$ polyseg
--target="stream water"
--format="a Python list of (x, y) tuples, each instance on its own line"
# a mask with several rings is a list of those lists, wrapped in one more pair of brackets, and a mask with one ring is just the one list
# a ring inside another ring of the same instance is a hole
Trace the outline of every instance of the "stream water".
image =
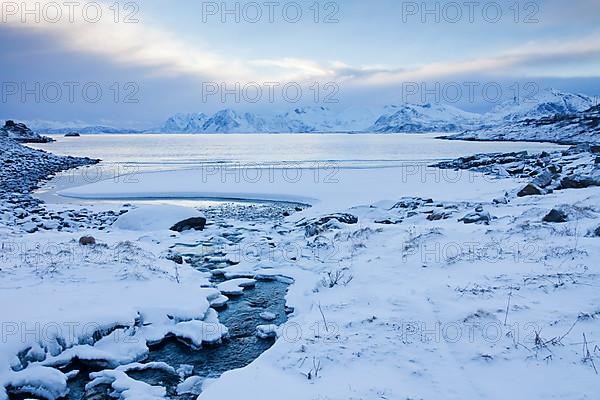
[[(226, 306), (219, 310), (219, 321), (229, 328), (229, 336), (220, 344), (196, 350), (177, 340), (169, 338), (158, 344), (150, 347), (149, 356), (142, 362), (164, 362), (176, 369), (188, 369), (188, 375), (204, 378), (216, 378), (226, 371), (245, 367), (257, 358), (274, 344), (275, 339), (260, 339), (255, 335), (257, 326), (271, 323), (279, 325), (285, 323), (287, 319), (285, 304), (285, 296), (287, 289), (287, 284), (274, 280), (272, 281), (258, 281), (255, 287), (246, 289), (241, 297), (232, 297)], [(98, 371), (83, 365), (71, 364), (69, 370), (79, 369), (77, 377), (69, 381), (70, 394), (64, 400), (102, 400), (115, 399), (110, 396), (111, 388), (105, 384), (86, 392), (85, 385), (89, 382), (88, 373)], [(159, 369), (150, 369), (142, 371), (127, 372), (131, 378), (157, 386), (166, 387), (168, 398), (180, 400), (195, 399), (198, 395), (188, 394), (177, 395), (177, 385), (182, 382), (182, 378)], [(271, 322), (264, 321), (259, 315), (266, 311), (276, 314), (276, 319)], [(18, 397), (24, 399), (30, 397)]]
[[(255, 287), (246, 288), (241, 296), (228, 296), (229, 300), (223, 307), (215, 308), (218, 313), (219, 321), (228, 328), (228, 336), (223, 339), (222, 343), (195, 349), (174, 338), (167, 338), (157, 344), (149, 345), (149, 354), (141, 363), (156, 362), (166, 363), (177, 371), (186, 371), (182, 374), (174, 374), (162, 369), (152, 369), (126, 372), (132, 378), (152, 385), (166, 388), (168, 398), (180, 400), (195, 399), (198, 394), (177, 394), (177, 386), (190, 376), (206, 379), (216, 378), (226, 371), (245, 367), (257, 358), (276, 342), (273, 338), (263, 339), (256, 336), (256, 326), (273, 324), (280, 325), (285, 323), (290, 310), (286, 308), (285, 297), (288, 285), (284, 280), (273, 279), (271, 280), (257, 280)], [(224, 224), (223, 220), (243, 220), (242, 216), (255, 220), (278, 220), (286, 214), (300, 210), (297, 205), (270, 203), (257, 204), (239, 203), (223, 203), (205, 209), (207, 216), (222, 229), (221, 235), (234, 243), (242, 238), (245, 232)], [(75, 360), (61, 370), (66, 373), (72, 371), (80, 371), (68, 381), (69, 393), (63, 400), (110, 400), (113, 389), (108, 385), (99, 385), (86, 390), (86, 384), (90, 382), (89, 373), (102, 371), (105, 367)], [(197, 243), (179, 243), (171, 249), (176, 255), (181, 255), (190, 266), (202, 272), (209, 272), (232, 265), (235, 261), (229, 261), (223, 249), (204, 242)], [(11, 400), (44, 399), (22, 392), (15, 388), (10, 395)], [(214, 274), (211, 279), (212, 283), (217, 284), (226, 280), (222, 275)], [(273, 321), (265, 321), (260, 315), (266, 312), (276, 315)]]

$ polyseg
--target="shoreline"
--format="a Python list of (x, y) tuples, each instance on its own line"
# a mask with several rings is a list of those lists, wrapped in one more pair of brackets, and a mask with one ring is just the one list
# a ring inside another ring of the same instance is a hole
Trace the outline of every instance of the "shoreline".
[(560, 145), (568, 146), (587, 145), (598, 145), (598, 142), (576, 141), (550, 140), (530, 140), (522, 139), (524, 140), (514, 139), (505, 139), (491, 138), (489, 139), (473, 137), (453, 137), (453, 135), (448, 136), (442, 136), (436, 137), (436, 139), (454, 141), (479, 142), (499, 142), (522, 143), (537, 143), (544, 144), (544, 143)]

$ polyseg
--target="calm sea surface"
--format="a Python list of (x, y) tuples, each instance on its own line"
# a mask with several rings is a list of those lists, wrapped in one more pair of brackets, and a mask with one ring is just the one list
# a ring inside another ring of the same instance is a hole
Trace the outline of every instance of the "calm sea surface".
[(31, 146), (62, 155), (84, 156), (102, 159), (105, 165), (118, 163), (135, 166), (140, 170), (157, 170), (187, 168), (210, 163), (253, 165), (272, 165), (291, 164), (302, 167), (310, 167), (316, 163), (335, 163), (338, 168), (385, 167), (413, 161), (422, 162), (450, 159), (477, 153), (521, 151), (542, 151), (559, 147), (551, 144), (499, 142), (471, 142), (436, 140), (437, 134), (399, 134), (393, 135), (371, 134), (189, 134), (148, 134), (112, 135), (84, 135), (78, 138), (53, 137), (57, 142), (45, 144), (36, 144)]

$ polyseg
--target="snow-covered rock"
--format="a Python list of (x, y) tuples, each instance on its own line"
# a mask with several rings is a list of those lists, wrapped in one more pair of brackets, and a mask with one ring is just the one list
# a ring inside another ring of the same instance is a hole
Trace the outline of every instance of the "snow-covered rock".
[(277, 325), (272, 324), (270, 325), (261, 325), (257, 326), (256, 330), (256, 334), (258, 338), (263, 339), (276, 338), (277, 336), (277, 329), (278, 329)]
[(204, 382), (204, 378), (197, 376), (191, 376), (177, 386), (177, 394), (180, 395), (188, 394), (199, 395), (202, 391), (202, 386)]
[(266, 321), (274, 321), (277, 317), (277, 315), (276, 314), (271, 312), (265, 311), (260, 314), (260, 318)]
[(115, 227), (126, 230), (135, 231), (148, 231), (167, 230), (177, 222), (188, 218), (197, 217), (203, 217), (202, 213), (192, 208), (169, 205), (144, 205), (128, 212), (120, 217), (115, 223)]
[(252, 287), (256, 285), (256, 280), (252, 279), (244, 278), (239, 278), (237, 279), (232, 279), (221, 283), (217, 285), (218, 290), (225, 296), (229, 295), (231, 296), (242, 295), (245, 288)]
[(9, 138), (19, 142), (29, 143), (38, 142), (48, 142), (52, 140), (42, 136), (34, 132), (23, 123), (16, 123), (11, 120), (7, 120), (2, 128), (0, 128), (0, 136)]

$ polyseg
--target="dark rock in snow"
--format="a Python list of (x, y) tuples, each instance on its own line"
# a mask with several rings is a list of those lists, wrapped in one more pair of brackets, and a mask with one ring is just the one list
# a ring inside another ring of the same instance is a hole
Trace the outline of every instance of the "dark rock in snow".
[(71, 132), (64, 135), (66, 137), (80, 137), (80, 134), (76, 132)]
[(582, 189), (595, 186), (600, 186), (600, 176), (567, 176), (561, 180), (560, 187), (562, 189)]
[(549, 223), (563, 223), (568, 221), (568, 216), (563, 210), (557, 209), (552, 209), (543, 219), (543, 221)]
[(542, 195), (543, 193), (542, 189), (534, 184), (531, 183), (526, 186), (520, 191), (518, 192), (517, 196), (520, 197), (533, 196), (538, 195)]
[(436, 221), (448, 219), (452, 216), (452, 213), (450, 212), (439, 210), (434, 211), (434, 212), (427, 216), (427, 220), (432, 221)]
[(551, 184), (553, 180), (553, 174), (550, 170), (546, 169), (539, 173), (533, 181), (532, 184), (541, 188), (545, 188)]
[(385, 219), (383, 220), (378, 220), (374, 221), (374, 223), (384, 225), (394, 225), (402, 223), (402, 220), (395, 220)]
[(391, 209), (402, 209), (415, 210), (419, 208), (424, 205), (428, 205), (433, 204), (433, 199), (424, 199), (420, 198), (406, 197), (408, 198), (403, 198), (396, 203)]
[(490, 214), (487, 212), (475, 212), (468, 214), (459, 220), (459, 222), (463, 222), (466, 224), (489, 224), (492, 218)]
[(177, 254), (168, 254), (165, 258), (168, 260), (172, 261), (177, 264), (180, 265), (182, 265), (184, 260), (182, 256)]
[(322, 225), (332, 220), (335, 220), (341, 223), (348, 224), (357, 224), (359, 219), (355, 216), (351, 214), (345, 213), (337, 213), (320, 218), (317, 222), (317, 224)]
[(548, 169), (551, 173), (556, 174), (562, 173), (563, 169), (562, 166), (553, 164), (547, 166)]
[(352, 214), (344, 213), (338, 213), (322, 217), (316, 220), (312, 220), (299, 225), (301, 226), (305, 226), (305, 237), (311, 237), (316, 236), (325, 230), (328, 225), (338, 223), (353, 225), (358, 223), (358, 218)]
[(83, 246), (94, 245), (96, 244), (96, 241), (94, 237), (90, 236), (84, 236), (79, 239), (79, 244)]
[(179, 222), (169, 229), (172, 231), (181, 232), (189, 230), (197, 230), (202, 231), (206, 224), (207, 220), (203, 217), (193, 217), (195, 218), (190, 218)]

